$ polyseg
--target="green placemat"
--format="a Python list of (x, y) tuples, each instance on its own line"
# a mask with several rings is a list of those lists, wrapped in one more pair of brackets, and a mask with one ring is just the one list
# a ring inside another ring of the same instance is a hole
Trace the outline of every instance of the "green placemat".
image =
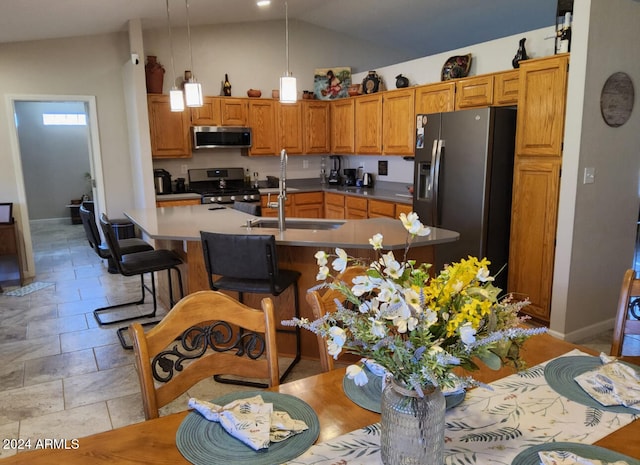
[[(567, 356), (555, 359), (547, 363), (544, 370), (545, 379), (551, 388), (558, 393), (573, 401), (589, 407), (595, 408), (606, 411), (629, 414), (638, 414), (639, 410), (621, 406), (604, 406), (594, 399), (581, 388), (574, 378), (579, 375), (603, 365), (598, 357), (588, 356)], [(636, 370), (639, 368), (632, 365)]]
[(187, 460), (196, 465), (215, 464), (234, 464), (269, 465), (282, 463), (297, 457), (307, 450), (318, 438), (320, 428), (317, 415), (307, 403), (293, 396), (269, 391), (241, 391), (228, 394), (212, 401), (219, 405), (225, 405), (234, 400), (261, 395), (264, 401), (274, 405), (274, 410), (286, 411), (292, 418), (302, 420), (308, 425), (309, 429), (281, 442), (271, 444), (267, 450), (259, 452), (255, 451), (227, 433), (219, 423), (208, 421), (197, 412), (193, 412), (187, 415), (179, 427), (176, 436), (176, 444), (180, 452)]
[(640, 465), (640, 461), (635, 459), (611, 450), (596, 446), (585, 444), (566, 442), (551, 442), (529, 447), (516, 456), (510, 465), (540, 465), (540, 460), (537, 453), (540, 451), (565, 451), (573, 453), (581, 457), (594, 460), (600, 460), (606, 462), (624, 461), (631, 465)]
[[(361, 407), (377, 413), (381, 413), (382, 377), (374, 375), (366, 366), (363, 367), (368, 379), (368, 383), (363, 386), (357, 386), (354, 381), (345, 375), (343, 379), (343, 389), (348, 398)], [(459, 405), (464, 399), (466, 395), (466, 391), (463, 390), (450, 393), (445, 393), (446, 408), (449, 409)]]

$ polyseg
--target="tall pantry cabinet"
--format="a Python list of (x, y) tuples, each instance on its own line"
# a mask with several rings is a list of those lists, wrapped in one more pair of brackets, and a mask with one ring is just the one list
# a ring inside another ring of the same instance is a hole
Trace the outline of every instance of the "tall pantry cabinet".
[(540, 59), (524, 61), (520, 63), (519, 89), (512, 206), (508, 291), (513, 292), (516, 297), (528, 297), (532, 304), (524, 308), (524, 312), (543, 322), (549, 322), (553, 273), (564, 126), (569, 55), (563, 54)]

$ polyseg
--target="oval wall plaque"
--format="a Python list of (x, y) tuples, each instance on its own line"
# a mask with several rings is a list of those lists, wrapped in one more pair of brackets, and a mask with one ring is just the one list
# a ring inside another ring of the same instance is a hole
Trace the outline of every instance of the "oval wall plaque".
[(602, 89), (600, 103), (602, 116), (607, 125), (614, 127), (618, 127), (624, 124), (630, 117), (634, 104), (634, 87), (630, 77), (625, 72), (616, 72), (607, 79)]

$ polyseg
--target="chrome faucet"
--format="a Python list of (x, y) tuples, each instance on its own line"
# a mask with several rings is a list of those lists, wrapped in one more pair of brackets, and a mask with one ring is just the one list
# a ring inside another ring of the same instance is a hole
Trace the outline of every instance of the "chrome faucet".
[(277, 203), (270, 202), (270, 195), (269, 193), (267, 204), (269, 208), (278, 208), (278, 225), (281, 232), (286, 230), (285, 219), (286, 186), (286, 172), (288, 156), (286, 150), (282, 148), (280, 155), (280, 168), (279, 191)]

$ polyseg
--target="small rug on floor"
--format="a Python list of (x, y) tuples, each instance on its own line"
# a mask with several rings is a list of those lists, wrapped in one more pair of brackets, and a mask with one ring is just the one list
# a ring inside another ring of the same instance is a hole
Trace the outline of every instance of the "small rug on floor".
[(13, 289), (5, 292), (0, 295), (13, 296), (19, 296), (19, 297), (27, 295), (31, 293), (54, 285), (54, 283), (38, 282), (34, 282), (29, 285)]

